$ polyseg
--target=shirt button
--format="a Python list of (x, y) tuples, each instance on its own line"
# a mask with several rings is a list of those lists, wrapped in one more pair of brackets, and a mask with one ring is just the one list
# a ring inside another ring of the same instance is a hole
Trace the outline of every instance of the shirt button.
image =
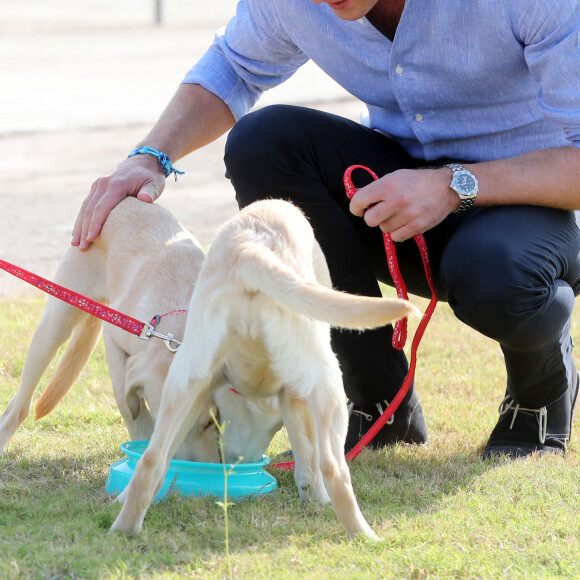
[(419, 113), (415, 115), (415, 120), (420, 123), (423, 122), (424, 118), (422, 114)]
[(404, 71), (404, 69), (401, 65), (397, 65), (395, 69), (395, 73), (398, 75), (402, 75)]
[(360, 24), (365, 24), (365, 18), (363, 18), (365, 17), (361, 18), (358, 20)]

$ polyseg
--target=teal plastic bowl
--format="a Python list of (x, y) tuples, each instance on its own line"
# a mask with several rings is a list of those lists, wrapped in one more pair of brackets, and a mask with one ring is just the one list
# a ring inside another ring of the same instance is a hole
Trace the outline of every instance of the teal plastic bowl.
[[(167, 496), (168, 491), (186, 496), (213, 496), (223, 498), (224, 492), (224, 466), (219, 463), (202, 463), (178, 460), (172, 460), (163, 486), (153, 501), (159, 501)], [(264, 455), (261, 462), (241, 464), (226, 464), (226, 470), (230, 473), (227, 481), (228, 497), (233, 500), (271, 492), (277, 488), (277, 480), (263, 469), (271, 460)], [(105, 486), (106, 491), (112, 495), (117, 495), (122, 492), (129, 483), (135, 471), (136, 465), (146, 448), (149, 440), (124, 442), (120, 447), (125, 456), (111, 465)]]

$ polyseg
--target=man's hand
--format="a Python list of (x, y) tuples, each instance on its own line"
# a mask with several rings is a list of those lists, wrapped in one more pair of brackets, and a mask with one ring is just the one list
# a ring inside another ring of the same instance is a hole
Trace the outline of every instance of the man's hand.
[(89, 194), (83, 203), (75, 223), (72, 236), (71, 244), (85, 250), (89, 248), (91, 243), (97, 238), (110, 211), (121, 201), (126, 197), (133, 196), (144, 202), (153, 203), (161, 194), (165, 185), (165, 174), (158, 161), (153, 155), (137, 155), (123, 161), (112, 174), (97, 179), (93, 184)]
[[(153, 128), (140, 144), (154, 147), (169, 156), (171, 160), (175, 161), (217, 139), (233, 126), (234, 118), (229, 108), (220, 98), (198, 85), (182, 84)], [(145, 202), (152, 203), (160, 196), (165, 186), (165, 173), (156, 157), (148, 154), (139, 154), (124, 160), (111, 175), (96, 180), (82, 206), (75, 224), (71, 243), (83, 250), (88, 249), (92, 241), (97, 238), (110, 211), (126, 197), (133, 196)]]
[(437, 169), (429, 169), (399, 170), (384, 176), (357, 191), (350, 203), (350, 210), (354, 215), (364, 217), (366, 223), (371, 227), (379, 226), (382, 231), (390, 233), (393, 241), (400, 242), (433, 228), (459, 207), (460, 199), (450, 188), (451, 172), (446, 167)]

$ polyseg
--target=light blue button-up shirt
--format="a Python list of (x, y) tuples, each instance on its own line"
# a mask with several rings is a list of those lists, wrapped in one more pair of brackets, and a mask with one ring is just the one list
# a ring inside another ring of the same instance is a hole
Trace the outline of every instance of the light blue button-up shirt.
[(510, 157), (533, 150), (566, 145), (580, 146), (580, 0), (407, 0), (393, 43), (364, 19), (346, 22), (335, 15), (326, 3), (315, 4), (310, 0), (240, 0), (235, 17), (215, 37), (213, 45), (185, 77), (184, 83), (199, 84), (223, 99), (237, 120), (252, 108), (262, 92), (286, 80), (309, 59), (367, 106), (368, 114), (363, 123), (391, 137), (415, 157), (430, 160), (443, 157), (479, 161)]

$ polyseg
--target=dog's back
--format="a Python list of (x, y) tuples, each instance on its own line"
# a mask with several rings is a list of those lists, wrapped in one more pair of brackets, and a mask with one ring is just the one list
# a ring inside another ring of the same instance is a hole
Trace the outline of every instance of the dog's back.
[[(130, 196), (115, 207), (106, 220), (99, 238), (93, 244), (96, 251), (107, 255), (114, 253), (115, 259), (100, 260), (101, 264), (105, 264), (105, 270), (101, 272), (101, 282), (104, 295), (103, 300), (111, 302), (115, 297), (125, 295), (128, 288), (135, 288), (143, 295), (147, 286), (156, 285), (160, 286), (158, 299), (160, 303), (168, 293), (161, 290), (163, 286), (172, 285), (172, 300), (176, 293), (173, 287), (176, 283), (182, 300), (187, 304), (191, 296), (191, 291), (205, 257), (205, 253), (196, 238), (179, 223), (171, 213), (158, 204), (150, 204), (142, 202)], [(92, 247), (87, 254), (93, 251)]]

